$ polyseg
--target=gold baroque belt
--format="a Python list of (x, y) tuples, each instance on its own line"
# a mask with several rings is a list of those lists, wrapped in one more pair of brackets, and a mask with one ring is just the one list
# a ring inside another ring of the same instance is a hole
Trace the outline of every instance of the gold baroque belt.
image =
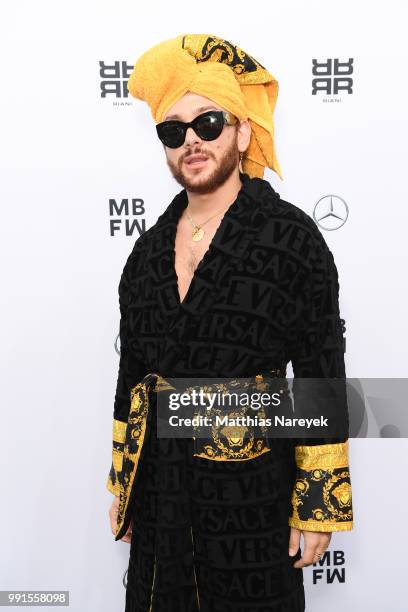
[[(157, 372), (150, 372), (130, 390), (130, 408), (127, 423), (113, 419), (113, 433), (112, 466), (108, 478), (107, 487), (111, 492), (119, 497), (119, 507), (117, 519), (117, 529), (115, 540), (120, 539), (126, 533), (130, 518), (130, 509), (135, 489), (134, 485), (137, 477), (138, 468), (146, 434), (149, 412), (149, 391), (158, 392), (175, 388)], [(230, 427), (226, 425), (222, 428), (213, 430), (211, 439), (194, 439), (194, 456), (219, 461), (239, 461), (252, 459), (270, 451), (266, 436), (257, 439), (249, 427), (244, 428)], [(264, 374), (260, 373), (246, 380), (248, 385), (262, 392), (268, 388), (267, 378), (277, 377), (281, 378), (285, 376), (285, 370), (275, 367)], [(229, 379), (228, 383), (214, 383), (206, 386), (206, 391), (223, 391), (236, 384), (237, 379)]]

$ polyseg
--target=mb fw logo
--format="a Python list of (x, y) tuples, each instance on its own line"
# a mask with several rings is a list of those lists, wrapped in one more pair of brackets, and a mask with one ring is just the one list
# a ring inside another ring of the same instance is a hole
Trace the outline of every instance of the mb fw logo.
[(322, 581), (327, 584), (331, 584), (335, 582), (341, 583), (345, 583), (345, 555), (343, 550), (338, 550), (330, 551), (326, 550), (326, 551), (318, 562), (313, 564), (312, 577), (314, 585)]
[(142, 235), (146, 230), (146, 219), (141, 217), (146, 211), (143, 198), (122, 198), (121, 200), (116, 198), (109, 198), (109, 213), (110, 235), (113, 236), (120, 234), (128, 236)]

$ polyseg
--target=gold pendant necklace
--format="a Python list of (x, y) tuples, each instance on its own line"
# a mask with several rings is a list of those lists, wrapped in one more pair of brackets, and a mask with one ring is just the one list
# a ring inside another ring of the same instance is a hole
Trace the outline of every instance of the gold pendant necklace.
[(196, 242), (202, 240), (202, 237), (203, 239), (205, 233), (203, 229), (201, 227), (195, 226), (194, 227), (192, 233), (192, 240)]
[[(201, 224), (200, 226), (196, 225), (192, 218), (189, 214), (187, 210), (186, 211), (189, 222), (193, 225), (192, 236), (192, 240), (195, 242), (201, 241), (205, 234), (205, 232), (202, 228), (203, 225), (216, 216), (222, 211), (227, 209), (232, 204), (230, 204), (225, 208), (221, 209)], [(188, 204), (187, 209), (189, 205), (190, 204)]]

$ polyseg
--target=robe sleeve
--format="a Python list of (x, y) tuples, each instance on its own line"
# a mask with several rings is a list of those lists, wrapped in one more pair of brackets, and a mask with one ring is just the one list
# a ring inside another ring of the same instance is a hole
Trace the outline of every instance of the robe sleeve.
[(128, 259), (123, 270), (118, 287), (120, 318), (119, 330), (120, 344), (120, 355), (114, 402), (112, 433), (112, 462), (106, 485), (107, 489), (114, 495), (119, 496), (120, 491), (119, 487), (118, 474), (122, 468), (123, 456), (127, 421), (130, 410), (131, 400), (131, 389), (146, 373), (145, 363), (130, 350), (127, 326), (129, 310), (130, 288), (130, 271), (132, 259), (135, 252), (135, 248)]
[[(294, 376), (293, 392), (295, 407), (297, 401), (303, 401), (301, 379), (311, 378), (319, 379), (318, 383), (330, 384), (327, 378), (334, 382), (336, 390), (335, 404), (330, 407), (329, 414), (334, 412), (343, 424), (343, 436), (335, 438), (295, 438), (294, 447), (296, 466), (296, 476), (292, 492), (289, 525), (302, 530), (330, 532), (353, 529), (353, 517), (348, 449), (349, 416), (347, 401), (343, 329), (339, 309), (339, 289), (338, 274), (333, 256), (319, 231), (319, 242), (308, 279), (307, 288), (300, 300), (303, 304), (300, 317), (301, 324), (291, 357)], [(321, 412), (324, 417), (325, 407), (330, 400), (323, 397), (321, 403)]]

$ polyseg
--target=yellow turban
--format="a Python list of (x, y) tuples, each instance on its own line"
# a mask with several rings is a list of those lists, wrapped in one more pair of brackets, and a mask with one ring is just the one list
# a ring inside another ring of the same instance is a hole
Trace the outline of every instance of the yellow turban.
[(188, 34), (167, 40), (150, 48), (136, 62), (128, 83), (128, 89), (132, 96), (147, 102), (156, 123), (163, 121), (166, 113), (175, 102), (189, 91), (207, 97), (240, 119), (248, 119), (251, 127), (251, 139), (242, 161), (242, 170), (250, 176), (263, 178), (265, 166), (271, 168), (283, 179), (275, 151), (273, 115), (278, 93), (278, 82), (259, 62), (238, 47), (223, 39), (208, 34)]

